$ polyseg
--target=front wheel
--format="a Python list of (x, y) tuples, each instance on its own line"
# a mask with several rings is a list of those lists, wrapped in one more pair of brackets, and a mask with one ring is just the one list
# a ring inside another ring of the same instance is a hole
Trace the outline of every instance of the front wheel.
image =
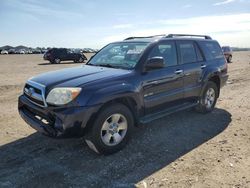
[(209, 81), (207, 84), (206, 88), (205, 88), (199, 101), (199, 103), (197, 107), (196, 106), (196, 111), (203, 113), (207, 113), (212, 111), (213, 110), (215, 106), (217, 101), (219, 88), (217, 86), (214, 82)]
[(116, 152), (120, 150), (125, 146), (128, 141), (132, 128), (134, 125), (134, 121), (133, 116), (131, 112), (125, 105), (119, 104), (115, 104), (105, 108), (98, 113), (97, 117), (88, 133), (85, 135), (85, 140), (88, 146), (94, 151), (99, 154), (111, 154)]
[(232, 63), (232, 56), (230, 55), (227, 60), (228, 63)]

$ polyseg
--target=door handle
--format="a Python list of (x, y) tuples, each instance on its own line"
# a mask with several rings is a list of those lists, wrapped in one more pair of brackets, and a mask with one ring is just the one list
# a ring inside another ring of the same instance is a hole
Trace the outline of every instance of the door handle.
[(155, 85), (159, 83), (159, 81), (153, 81), (149, 83)]
[(175, 74), (179, 74), (183, 73), (183, 70), (177, 70), (176, 69)]
[(201, 65), (201, 69), (202, 69), (206, 68), (206, 65)]

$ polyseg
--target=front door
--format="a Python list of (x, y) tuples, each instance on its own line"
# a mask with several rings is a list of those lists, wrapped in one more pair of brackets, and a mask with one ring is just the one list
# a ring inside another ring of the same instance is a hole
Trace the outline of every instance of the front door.
[(160, 69), (147, 71), (143, 76), (143, 96), (144, 100), (145, 112), (147, 114), (155, 113), (160, 111), (165, 110), (179, 104), (182, 100), (184, 96), (183, 87), (183, 71), (181, 65), (178, 64), (177, 57), (176, 47), (174, 41), (165, 41), (156, 45), (149, 54), (148, 58), (157, 57), (163, 57), (165, 62), (165, 67)]

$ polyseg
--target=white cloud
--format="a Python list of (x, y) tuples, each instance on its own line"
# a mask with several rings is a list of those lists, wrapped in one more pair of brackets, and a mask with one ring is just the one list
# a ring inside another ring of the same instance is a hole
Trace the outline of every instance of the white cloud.
[(226, 0), (224, 1), (218, 2), (212, 5), (217, 6), (228, 4), (236, 1), (237, 0)]
[(29, 14), (33, 16), (34, 17), (38, 15), (43, 16), (50, 16), (62, 18), (69, 18), (69, 19), (73, 17), (76, 18), (80, 18), (84, 17), (84, 15), (83, 13), (79, 13), (68, 10), (63, 10), (56, 6), (51, 6), (52, 4), (49, 6), (44, 5), (44, 3), (42, 3), (39, 1), (32, 1), (34, 0), (28, 1), (26, 0), (22, 1), (15, 0), (11, 1), (6, 1), (9, 6), (12, 7), (16, 8), (18, 10), (22, 13)]
[(134, 25), (133, 29), (125, 32), (121, 32), (115, 35), (106, 36), (103, 40), (104, 43), (107, 43), (123, 39), (130, 36), (148, 36), (160, 34), (178, 33), (201, 34), (211, 35), (211, 37), (230, 45), (242, 47), (250, 47), (250, 13), (246, 13), (244, 14), (238, 14), (218, 16), (213, 16), (193, 17), (189, 18), (177, 19), (159, 20), (155, 22), (157, 24), (148, 25), (143, 28), (143, 24), (139, 25), (138, 26)]

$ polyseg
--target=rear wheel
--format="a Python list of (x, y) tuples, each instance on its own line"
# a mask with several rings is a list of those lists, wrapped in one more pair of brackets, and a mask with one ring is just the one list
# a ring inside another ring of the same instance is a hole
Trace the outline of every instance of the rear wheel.
[(133, 116), (130, 110), (125, 106), (121, 104), (115, 104), (101, 110), (93, 124), (93, 125), (85, 137), (85, 140), (88, 146), (94, 151), (99, 154), (111, 154), (116, 152), (120, 150), (125, 146), (128, 141), (131, 131), (131, 130), (134, 125), (134, 121)]
[(61, 60), (58, 58), (57, 58), (53, 61), (57, 64), (60, 64)]
[(205, 88), (199, 101), (199, 103), (197, 107), (196, 106), (196, 111), (203, 113), (207, 113), (212, 111), (214, 108), (217, 101), (219, 88), (217, 86), (214, 82), (209, 81), (207, 84), (206, 88)]
[(232, 63), (232, 56), (230, 55), (227, 60), (228, 63)]

